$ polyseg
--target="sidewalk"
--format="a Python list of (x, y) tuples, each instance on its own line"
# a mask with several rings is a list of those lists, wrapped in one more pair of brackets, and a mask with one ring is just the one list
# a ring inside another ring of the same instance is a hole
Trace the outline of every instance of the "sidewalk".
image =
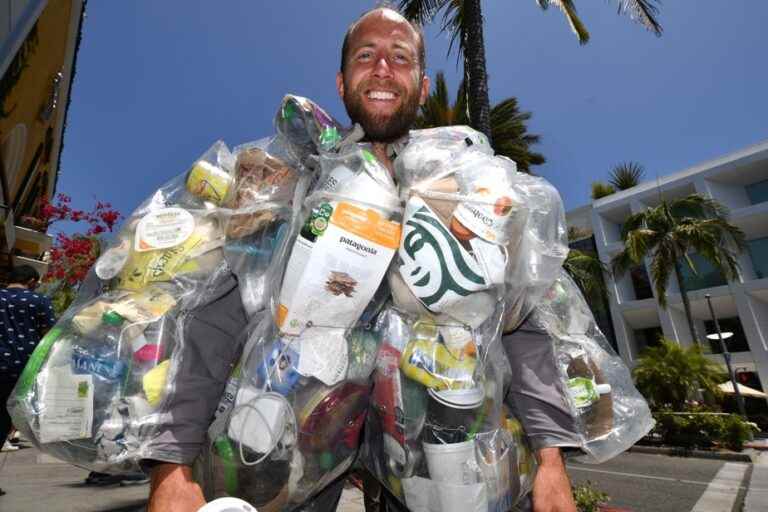
[(17, 451), (0, 453), (0, 486), (7, 494), (0, 497), (0, 510), (7, 512), (43, 511), (48, 512), (66, 511), (87, 512), (138, 512), (144, 510), (149, 490), (148, 485), (122, 487), (118, 485), (103, 487), (85, 486), (83, 482), (89, 472), (41, 454), (27, 442), (22, 445), (27, 447)]
[[(13, 512), (42, 511), (49, 512), (144, 512), (150, 485), (97, 487), (82, 485), (89, 472), (42, 454), (29, 443), (23, 443), (24, 448), (17, 451), (0, 453), (0, 486), (7, 494), (0, 497), (0, 512)], [(346, 488), (337, 511), (342, 512), (363, 512), (362, 496), (356, 488)]]

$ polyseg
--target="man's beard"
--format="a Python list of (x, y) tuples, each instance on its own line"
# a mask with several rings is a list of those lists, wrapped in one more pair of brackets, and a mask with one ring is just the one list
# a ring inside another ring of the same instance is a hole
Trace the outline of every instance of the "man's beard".
[[(371, 142), (391, 143), (406, 135), (415, 122), (418, 115), (419, 105), (419, 91), (415, 90), (407, 97), (406, 92), (399, 87), (394, 87), (402, 100), (400, 107), (390, 115), (377, 115), (366, 110), (363, 104), (365, 91), (371, 89), (370, 82), (362, 82), (357, 89), (344, 95), (343, 101), (348, 114), (352, 122), (360, 124), (366, 135), (365, 140)], [(345, 84), (345, 91), (351, 90)], [(393, 89), (388, 84), (387, 89)]]

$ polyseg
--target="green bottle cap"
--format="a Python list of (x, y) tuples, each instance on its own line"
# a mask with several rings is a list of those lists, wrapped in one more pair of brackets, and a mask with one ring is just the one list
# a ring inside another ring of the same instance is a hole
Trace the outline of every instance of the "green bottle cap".
[(111, 310), (106, 312), (102, 316), (102, 322), (108, 325), (114, 326), (118, 326), (123, 323), (124, 319), (120, 314)]

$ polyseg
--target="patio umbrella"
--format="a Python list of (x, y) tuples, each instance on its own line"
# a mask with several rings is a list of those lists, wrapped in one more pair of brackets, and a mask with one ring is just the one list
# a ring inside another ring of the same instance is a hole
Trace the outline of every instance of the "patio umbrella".
[[(742, 396), (756, 398), (768, 398), (767, 394), (758, 390), (749, 387), (741, 384), (737, 384), (739, 392)], [(727, 394), (735, 394), (733, 386), (731, 382), (726, 382), (719, 385), (720, 390)]]

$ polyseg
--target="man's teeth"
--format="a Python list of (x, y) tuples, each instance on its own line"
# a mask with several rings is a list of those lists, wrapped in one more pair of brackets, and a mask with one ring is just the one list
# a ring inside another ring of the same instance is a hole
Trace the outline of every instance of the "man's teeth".
[(368, 93), (368, 98), (376, 100), (391, 100), (395, 99), (394, 93), (382, 91), (372, 91)]

